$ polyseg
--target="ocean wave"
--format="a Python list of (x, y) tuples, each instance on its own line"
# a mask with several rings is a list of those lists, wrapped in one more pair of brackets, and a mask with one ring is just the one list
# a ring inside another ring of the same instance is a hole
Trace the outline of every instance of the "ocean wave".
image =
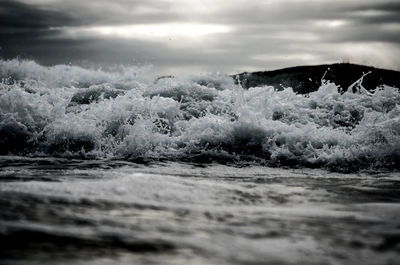
[(122, 68), (117, 71), (91, 70), (75, 66), (64, 65), (45, 67), (32, 61), (14, 60), (0, 60), (0, 155), (12, 154), (140, 160), (196, 160), (240, 163), (244, 161), (275, 166), (294, 166), (321, 167), (336, 170), (353, 170), (369, 168), (381, 168), (400, 169), (400, 95), (398, 87), (380, 86), (373, 93), (362, 89), (362, 82), (357, 83), (360, 89), (355, 93), (351, 92), (339, 93), (335, 83), (323, 82), (317, 91), (304, 95), (294, 93), (290, 87), (279, 91), (270, 86), (261, 86), (244, 89), (227, 75), (210, 75), (155, 78), (148, 70), (134, 67)]

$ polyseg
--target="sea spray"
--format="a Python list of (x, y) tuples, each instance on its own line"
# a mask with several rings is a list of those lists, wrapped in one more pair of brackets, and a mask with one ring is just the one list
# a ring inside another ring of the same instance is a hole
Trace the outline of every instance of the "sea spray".
[(14, 154), (98, 158), (108, 158), (138, 160), (196, 160), (240, 163), (244, 161), (279, 166), (293, 166), (322, 167), (337, 170), (349, 170), (367, 168), (381, 168), (398, 169), (400, 156), (400, 94), (397, 88), (382, 86), (372, 93), (365, 91), (339, 93), (335, 83), (324, 82), (317, 91), (305, 95), (297, 94), (289, 87), (279, 91), (269, 85), (244, 89), (231, 78), (223, 75), (164, 77), (158, 79), (140, 68), (125, 68), (119, 71), (90, 70), (74, 66), (62, 65), (50, 67), (43, 67), (32, 61), (2, 60), (0, 64), (0, 76), (3, 80), (0, 87), (0, 154)]

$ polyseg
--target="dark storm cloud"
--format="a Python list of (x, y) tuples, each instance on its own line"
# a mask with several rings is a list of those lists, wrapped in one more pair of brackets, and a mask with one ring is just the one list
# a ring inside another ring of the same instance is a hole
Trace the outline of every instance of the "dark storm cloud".
[[(327, 4), (317, 4), (313, 1), (307, 2), (298, 1), (289, 5), (264, 5), (264, 8), (260, 8), (260, 5), (248, 5), (242, 8), (238, 7), (233, 7), (223, 15), (219, 16), (216, 22), (218, 22), (238, 25), (237, 32), (237, 36), (244, 36), (262, 38), (271, 38), (283, 32), (292, 32), (303, 33), (303, 36), (314, 34), (323, 40), (335, 42), (348, 41), (379, 41), (400, 43), (400, 25), (391, 26), (385, 27), (385, 24), (396, 23), (400, 23), (400, 3), (393, 2), (377, 4), (363, 4), (363, 2), (355, 3), (352, 1), (346, 4), (342, 3), (337, 4), (333, 1)], [(329, 28), (329, 21), (344, 21), (343, 26), (335, 28)], [(327, 22), (327, 27), (322, 23), (318, 26), (320, 21)]]
[(129, 0), (131, 1), (121, 0), (105, 1), (101, 0), (85, 1), (80, 0), (58, 1), (54, 1), (54, 3), (41, 3), (42, 1), (31, 0), (33, 1), (26, 1), (32, 5), (36, 2), (36, 6), (40, 6), (46, 8), (56, 10), (65, 14), (74, 19), (76, 24), (87, 25), (99, 25), (122, 24), (149, 23), (157, 23), (166, 22), (180, 18), (183, 14), (175, 11), (171, 9), (171, 4), (162, 0), (153, 1), (141, 0)]
[[(374, 64), (378, 66), (400, 69), (400, 48), (400, 2), (387, 0), (378, 1), (370, 0), (328, 0), (324, 1), (278, 0), (261, 1), (253, 0), (212, 1), (154, 0), (141, 0), (127, 1), (123, 0), (105, 1), (22, 0), (16, 1), (0, 0), (0, 36), (1, 56), (9, 58), (19, 55), (37, 60), (46, 64), (89, 61), (100, 64), (127, 64), (139, 62), (153, 64), (160, 68), (183, 69), (220, 70), (230, 72), (245, 70), (267, 69), (302, 64), (331, 63), (350, 57), (354, 62)], [(228, 26), (229, 31), (204, 37), (198, 41), (169, 37), (154, 39), (133, 34), (126, 38), (112, 33), (112, 27), (127, 25), (158, 25), (165, 23), (192, 23)], [(111, 27), (110, 34), (104, 36), (94, 29), (101, 26)]]
[[(47, 4), (35, 4), (34, 0), (27, 3), (14, 0), (0, 0), (0, 33), (5, 34), (10, 34), (22, 32), (34, 32), (38, 34), (44, 34), (52, 28), (57, 28), (69, 26), (99, 25), (120, 24), (153, 23), (166, 22), (178, 19), (180, 14), (168, 11), (168, 4), (161, 1), (149, 2), (144, 0), (136, 1), (61, 1), (55, 5)], [(140, 10), (148, 8), (152, 12), (141, 12)]]
[(362, 5), (354, 7), (349, 10), (342, 10), (347, 17), (353, 19), (361, 24), (375, 24), (396, 23), (400, 23), (400, 3), (396, 2), (389, 2), (387, 3), (383, 3)]
[[(75, 20), (69, 16), (59, 11), (49, 10), (15, 1), (1, 0), (0, 3), (0, 56), (7, 58), (12, 58), (16, 56), (33, 57), (38, 56), (38, 49), (35, 49), (35, 44), (43, 42), (41, 40), (51, 37), (55, 34), (55, 30), (50, 30), (51, 27), (55, 27), (69, 25), (77, 25)], [(43, 45), (40, 50), (47, 50), (47, 45)]]
[(11, 34), (25, 31), (30, 32), (34, 31), (39, 32), (44, 30), (48, 30), (49, 27), (53, 27), (79, 24), (76, 20), (65, 14), (59, 11), (49, 10), (22, 3), (15, 1), (2, 0), (0, 3), (0, 33), (5, 34)]
[[(351, 8), (351, 11), (381, 11), (391, 13), (400, 13), (400, 3), (396, 2), (383, 2), (385, 3), (366, 4), (361, 4)], [(344, 11), (346, 10), (341, 9)]]

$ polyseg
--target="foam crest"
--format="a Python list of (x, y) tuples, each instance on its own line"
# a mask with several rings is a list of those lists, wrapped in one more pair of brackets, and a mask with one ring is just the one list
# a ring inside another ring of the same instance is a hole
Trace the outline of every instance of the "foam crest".
[(290, 87), (280, 91), (268, 86), (254, 87), (245, 90), (228, 76), (221, 75), (171, 77), (155, 78), (146, 73), (130, 70), (115, 72), (92, 70), (67, 65), (44, 67), (30, 61), (0, 61), (0, 74), (3, 80), (0, 86), (0, 140), (1, 154), (12, 154), (70, 156), (143, 160), (154, 159), (215, 161), (232, 162), (249, 161), (277, 166), (287, 165), (294, 166), (323, 167), (338, 170), (348, 170), (364, 168), (398, 168), (400, 157), (400, 94), (397, 88), (387, 86), (379, 87), (373, 94), (365, 91), (339, 93), (336, 84), (323, 83), (318, 91), (305, 95), (296, 94)]

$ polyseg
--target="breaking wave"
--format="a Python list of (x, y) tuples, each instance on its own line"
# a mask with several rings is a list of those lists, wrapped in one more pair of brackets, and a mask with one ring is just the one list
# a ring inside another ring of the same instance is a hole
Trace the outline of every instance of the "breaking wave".
[(146, 69), (134, 68), (125, 68), (114, 71), (91, 70), (74, 66), (62, 65), (51, 67), (44, 67), (32, 61), (10, 60), (0, 60), (0, 154), (6, 154), (55, 156), (141, 160), (213, 161), (239, 163), (247, 162), (267, 164), (273, 166), (292, 166), (321, 167), (336, 170), (353, 170), (369, 168), (400, 169), (400, 96), (399, 89), (387, 86), (378, 87), (372, 94), (363, 89), (360, 81), (358, 93), (338, 93), (338, 88), (334, 83), (322, 82), (318, 91), (304, 95), (296, 94), (290, 87), (279, 91), (269, 86), (253, 87), (245, 90), (229, 76), (213, 75), (154, 78)]

